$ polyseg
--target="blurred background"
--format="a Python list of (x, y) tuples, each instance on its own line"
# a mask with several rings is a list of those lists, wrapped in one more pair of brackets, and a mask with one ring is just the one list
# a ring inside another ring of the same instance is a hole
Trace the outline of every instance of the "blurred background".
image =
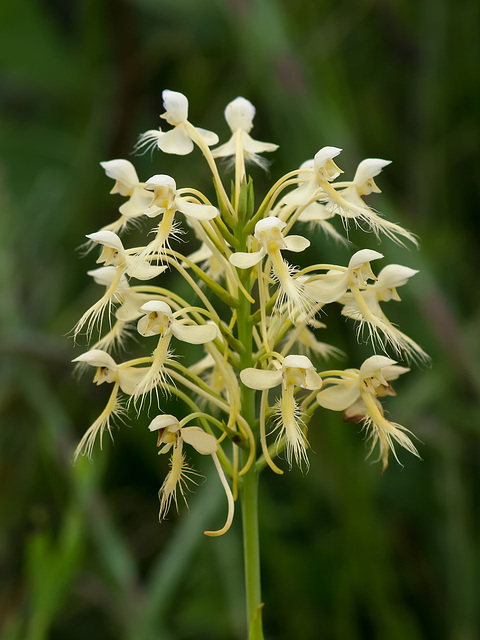
[[(473, 640), (479, 637), (480, 308), (477, 276), (480, 271), (479, 136), (480, 4), (474, 0), (357, 0), (69, 0), (20, 0), (0, 3), (0, 637), (4, 640), (159, 640), (245, 639), (240, 516), (228, 536), (208, 540), (201, 531), (222, 524), (225, 500), (213, 475), (170, 518), (159, 526), (157, 491), (167, 470), (144, 423), (132, 420), (88, 460), (71, 463), (77, 441), (105, 405), (107, 390), (93, 386), (89, 375), (75, 380), (70, 361), (83, 351), (66, 335), (99, 292), (85, 272), (93, 267), (93, 254), (83, 258), (77, 250), (86, 235), (115, 219), (119, 201), (107, 194), (112, 185), (98, 162), (120, 157), (133, 160), (141, 177), (170, 172), (179, 184), (211, 191), (209, 177), (197, 150), (192, 156), (130, 155), (139, 133), (159, 126), (165, 87), (188, 95), (192, 122), (228, 137), (222, 109), (239, 94), (256, 104), (255, 138), (279, 144), (268, 175), (252, 168), (258, 198), (272, 181), (314, 155), (325, 144), (344, 148), (340, 164), (349, 177), (364, 156), (393, 160), (377, 181), (384, 192), (375, 199), (376, 208), (421, 236), (420, 252), (352, 234), (353, 246), (379, 248), (389, 260), (421, 270), (402, 291), (403, 305), (390, 305), (392, 319), (432, 355), (432, 367), (416, 368), (396, 384), (398, 395), (388, 406), (393, 419), (416, 433), (422, 462), (402, 450), (402, 467), (393, 461), (382, 477), (380, 465), (365, 461), (366, 445), (357, 425), (342, 423), (340, 415), (319, 411), (310, 429), (311, 467), (307, 475), (295, 469), (281, 477), (266, 472), (262, 478), (261, 499), (265, 633), (267, 639), (398, 640)], [(358, 366), (369, 352), (355, 344), (352, 328), (332, 312), (328, 337), (350, 355), (334, 366)], [(353, 250), (329, 245), (317, 231), (311, 235), (317, 258), (343, 264)]]

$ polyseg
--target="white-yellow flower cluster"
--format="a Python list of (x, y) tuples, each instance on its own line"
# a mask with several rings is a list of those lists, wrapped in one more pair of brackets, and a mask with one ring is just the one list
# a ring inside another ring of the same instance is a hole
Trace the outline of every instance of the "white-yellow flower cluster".
[[(374, 180), (390, 161), (374, 158), (361, 161), (351, 181), (337, 181), (343, 172), (337, 163), (341, 148), (326, 145), (297, 169), (278, 179), (260, 204), (255, 205), (252, 182), (246, 171), (247, 164), (266, 165), (262, 154), (274, 151), (278, 145), (257, 141), (251, 136), (255, 107), (243, 97), (235, 98), (224, 111), (232, 136), (218, 147), (218, 136), (189, 122), (187, 97), (174, 91), (164, 91), (164, 119), (171, 128), (148, 131), (141, 136), (137, 148), (157, 148), (167, 154), (188, 155), (198, 147), (213, 174), (216, 202), (195, 187), (178, 187), (172, 176), (157, 173), (141, 181), (131, 161), (118, 158), (101, 163), (108, 177), (115, 181), (111, 193), (120, 196), (119, 215), (110, 225), (87, 235), (91, 247), (100, 246), (99, 268), (87, 272), (105, 289), (97, 302), (86, 311), (75, 327), (74, 336), (100, 334), (90, 350), (75, 359), (79, 366), (96, 368), (94, 383), (113, 385), (107, 406), (82, 439), (76, 453), (91, 454), (96, 438), (111, 430), (112, 417), (120, 413), (134, 415), (146, 405), (158, 414), (149, 427), (158, 434), (159, 453), (170, 456), (170, 468), (160, 490), (160, 519), (166, 515), (179, 490), (182, 497), (192, 475), (184, 445), (212, 458), (228, 500), (228, 515), (224, 528), (206, 533), (217, 536), (227, 530), (233, 518), (233, 504), (246, 472), (267, 466), (282, 474), (277, 458), (284, 452), (288, 464), (308, 465), (307, 426), (318, 407), (343, 412), (344, 420), (364, 424), (373, 449), (377, 443), (384, 469), (396, 443), (417, 455), (406, 429), (387, 419), (379, 399), (394, 393), (390, 383), (408, 370), (390, 357), (418, 360), (428, 359), (421, 347), (388, 320), (385, 308), (391, 300), (400, 301), (397, 288), (406, 284), (417, 271), (401, 265), (385, 265), (376, 276), (371, 264), (384, 259), (381, 253), (366, 248), (354, 252), (346, 266), (323, 263), (292, 265), (289, 256), (321, 256), (325, 236), (304, 235), (306, 222), (326, 231), (326, 239), (344, 240), (349, 223), (401, 243), (416, 242), (414, 235), (372, 210), (363, 197), (380, 191)], [(340, 355), (337, 347), (317, 338), (326, 329), (324, 308), (339, 303), (342, 314), (356, 323), (357, 331), (371, 339), (372, 347), (385, 355), (372, 355), (357, 369), (321, 369), (324, 359)], [(123, 237), (136, 219), (149, 223), (146, 245), (128, 248)], [(131, 334), (136, 333), (137, 357), (120, 363), (111, 351), (123, 347)], [(235, 175), (228, 195), (215, 159), (231, 157)], [(165, 286), (165, 272), (174, 270), (190, 292), (186, 298)], [(184, 405), (180, 419), (165, 412), (164, 396), (175, 395)], [(196, 242), (190, 250), (175, 242), (185, 223), (193, 232)], [(179, 341), (191, 345), (191, 358), (173, 356)]]

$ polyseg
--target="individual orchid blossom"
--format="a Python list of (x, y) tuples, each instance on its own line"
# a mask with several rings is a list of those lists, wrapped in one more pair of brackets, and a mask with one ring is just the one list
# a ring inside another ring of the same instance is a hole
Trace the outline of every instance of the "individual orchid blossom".
[(300, 206), (306, 205), (318, 199), (319, 191), (323, 189), (325, 184), (330, 182), (340, 175), (342, 171), (336, 164), (333, 159), (339, 155), (342, 151), (339, 147), (327, 146), (319, 150), (312, 161), (307, 161), (300, 166), (303, 170), (299, 175), (299, 179), (301, 183), (295, 190), (284, 196), (283, 200), (286, 204)]
[(161, 130), (150, 130), (141, 135), (137, 148), (147, 147), (148, 148), (156, 146), (165, 153), (180, 155), (186, 155), (192, 152), (194, 147), (194, 142), (198, 142), (198, 137), (202, 138), (206, 145), (211, 146), (218, 143), (218, 136), (214, 133), (205, 129), (189, 126), (188, 119), (188, 99), (181, 93), (169, 90), (165, 90), (162, 95), (164, 107), (166, 112), (160, 116), (175, 128), (167, 132), (163, 132)]
[(332, 181), (342, 172), (332, 159), (342, 151), (335, 147), (324, 147), (315, 156), (313, 161), (308, 161), (302, 165), (303, 172), (299, 174), (300, 185), (282, 199), (285, 204), (300, 207), (302, 211), (315, 202), (323, 204), (328, 211), (341, 217), (346, 227), (351, 219), (359, 226), (365, 223), (377, 236), (382, 232), (397, 243), (403, 244), (402, 237), (417, 245), (415, 236), (398, 225), (383, 218), (366, 205), (361, 196), (380, 191), (373, 180), (390, 161), (378, 159), (368, 159), (362, 162), (357, 169), (353, 182), (342, 183), (336, 188)]
[(107, 229), (113, 231), (124, 228), (129, 219), (135, 218), (144, 213), (150, 206), (152, 198), (152, 194), (145, 188), (145, 184), (139, 181), (136, 170), (130, 161), (123, 159), (114, 159), (116, 160), (105, 161), (100, 163), (105, 171), (107, 176), (115, 180), (115, 184), (110, 193), (113, 194), (118, 193), (123, 196), (127, 196), (128, 200), (118, 208), (122, 216), (119, 219), (114, 225), (110, 225)]
[(370, 454), (378, 442), (380, 449), (379, 457), (382, 461), (384, 472), (388, 464), (388, 454), (391, 449), (398, 462), (394, 444), (396, 442), (415, 455), (419, 456), (418, 452), (408, 436), (409, 431), (400, 425), (391, 422), (385, 418), (383, 409), (377, 398), (389, 395), (396, 395), (390, 383), (404, 373), (409, 372), (408, 368), (397, 365), (395, 361), (383, 356), (376, 355), (365, 360), (360, 369), (348, 369), (343, 372), (336, 373), (337, 377), (325, 378), (323, 388), (317, 395), (317, 403), (325, 408), (336, 411), (344, 411), (344, 421), (363, 422), (368, 432), (368, 436), (372, 441)]
[(173, 500), (178, 509), (177, 498), (177, 489), (179, 489), (182, 496), (185, 500), (184, 490), (187, 484), (189, 474), (194, 473), (188, 466), (183, 453), (183, 442), (189, 444), (197, 451), (203, 455), (210, 455), (215, 453), (218, 447), (216, 438), (199, 427), (195, 426), (182, 428), (180, 422), (173, 415), (163, 414), (154, 418), (149, 426), (149, 430), (158, 434), (157, 447), (161, 447), (158, 454), (165, 454), (173, 448), (170, 464), (170, 469), (159, 492), (160, 504), (159, 521), (165, 518)]
[[(108, 350), (116, 344), (123, 346), (128, 330), (130, 324), (144, 314), (141, 309), (142, 305), (152, 300), (152, 293), (147, 293), (143, 292), (141, 287), (131, 287), (125, 275), (122, 275), (114, 296), (113, 302), (117, 304), (115, 311), (115, 317), (116, 321), (112, 328), (91, 348), (103, 349)], [(108, 289), (115, 278), (117, 272), (117, 268), (111, 265), (98, 268), (87, 272), (94, 279), (97, 284), (103, 285)]]
[[(86, 235), (86, 237), (103, 247), (102, 252), (96, 263), (102, 263), (106, 266), (111, 265), (117, 268), (117, 276), (119, 283), (123, 275), (126, 274), (141, 280), (149, 280), (156, 277), (165, 271), (166, 267), (162, 266), (155, 266), (146, 261), (140, 265), (124, 248), (122, 242), (116, 233), (106, 230)], [(116, 282), (115, 291), (119, 285)]]
[(249, 161), (262, 167), (266, 167), (266, 162), (259, 154), (267, 152), (274, 152), (278, 147), (278, 145), (254, 140), (249, 134), (253, 126), (253, 121), (255, 114), (255, 108), (251, 102), (242, 97), (238, 97), (228, 104), (225, 110), (225, 118), (232, 132), (232, 136), (228, 142), (212, 150), (212, 154), (215, 158), (220, 157), (236, 157), (240, 151), (247, 162)]
[[(342, 195), (348, 199), (353, 199), (354, 193), (358, 198), (373, 193), (382, 193), (373, 179), (380, 174), (383, 169), (391, 163), (391, 161), (377, 158), (369, 158), (361, 161), (358, 166), (351, 186), (342, 191)], [(359, 201), (359, 205), (364, 203)]]
[(177, 491), (178, 489), (186, 503), (185, 491), (189, 481), (193, 482), (191, 476), (196, 473), (189, 467), (183, 452), (183, 443), (191, 446), (199, 453), (203, 455), (211, 455), (226, 493), (229, 508), (226, 524), (221, 530), (204, 532), (208, 535), (213, 536), (223, 535), (229, 529), (233, 520), (234, 503), (233, 496), (217, 457), (218, 444), (216, 438), (211, 434), (206, 432), (198, 426), (183, 426), (188, 422), (189, 418), (179, 421), (174, 415), (162, 414), (153, 419), (149, 426), (149, 430), (158, 433), (157, 442), (157, 447), (161, 447), (158, 453), (163, 455), (173, 449), (170, 461), (170, 469), (159, 491), (160, 504), (159, 521), (165, 518), (173, 500), (178, 510)]
[(93, 382), (99, 386), (105, 382), (110, 383), (118, 382), (121, 390), (127, 395), (134, 395), (136, 386), (143, 376), (145, 372), (145, 368), (132, 367), (128, 362), (117, 366), (117, 364), (110, 354), (101, 350), (89, 350), (89, 351), (77, 357), (73, 362), (84, 363), (96, 367), (96, 373)]
[(369, 262), (383, 257), (382, 253), (372, 250), (364, 249), (355, 253), (351, 258), (347, 267), (337, 267), (328, 271), (326, 274), (311, 276), (305, 285), (305, 288), (311, 297), (315, 299), (318, 303), (325, 304), (331, 303), (340, 300), (345, 294), (349, 288), (361, 286), (366, 286), (369, 279), (376, 279)]
[(144, 377), (137, 386), (135, 396), (137, 398), (157, 387), (165, 387), (168, 374), (165, 368), (165, 363), (171, 355), (170, 342), (173, 336), (181, 341), (191, 344), (204, 344), (213, 340), (218, 337), (219, 332), (216, 324), (190, 325), (178, 320), (178, 316), (183, 315), (186, 311), (173, 312), (170, 306), (165, 302), (152, 300), (142, 305), (141, 309), (144, 313), (137, 323), (138, 332), (145, 337), (159, 335), (158, 343), (153, 355), (152, 362)]
[(428, 361), (428, 356), (422, 348), (412, 339), (391, 323), (381, 308), (380, 302), (392, 300), (401, 301), (396, 288), (405, 284), (418, 271), (405, 266), (391, 264), (387, 266), (380, 272), (377, 280), (372, 284), (365, 284), (364, 287), (352, 286), (349, 292), (345, 293), (339, 301), (343, 305), (342, 314), (359, 322), (359, 332), (366, 326), (373, 340), (384, 348), (383, 336), (387, 344), (392, 346), (397, 354), (404, 353), (407, 358), (418, 359), (424, 362)]
[(111, 436), (111, 422), (112, 418), (121, 414), (124, 410), (118, 393), (120, 389), (125, 395), (132, 396), (135, 392), (136, 386), (145, 374), (145, 369), (132, 367), (129, 362), (118, 365), (112, 357), (104, 351), (99, 349), (93, 349), (73, 359), (73, 362), (83, 365), (88, 365), (97, 368), (93, 381), (97, 386), (106, 382), (113, 384), (113, 389), (105, 409), (85, 433), (76, 449), (75, 458), (81, 453), (85, 452), (90, 458), (92, 453), (94, 444), (98, 434), (100, 434), (100, 444), (102, 445), (103, 434), (106, 429)]
[(303, 321), (308, 315), (313, 306), (312, 298), (306, 292), (303, 282), (294, 277), (296, 269), (282, 259), (282, 249), (294, 252), (301, 252), (310, 246), (310, 241), (302, 236), (294, 235), (284, 237), (281, 232), (287, 224), (272, 215), (259, 221), (255, 226), (254, 236), (261, 248), (251, 253), (240, 252), (230, 255), (229, 262), (240, 269), (247, 269), (257, 265), (267, 254), (271, 261), (273, 276), (280, 286), (275, 307), (279, 310), (286, 304), (289, 317), (293, 321)]
[[(115, 181), (112, 191), (125, 199), (119, 208), (120, 218), (88, 237), (90, 246), (101, 246), (98, 268), (87, 272), (103, 289), (99, 300), (85, 312), (73, 331), (76, 338), (84, 327), (89, 341), (95, 326), (100, 331), (89, 350), (74, 360), (80, 371), (95, 367), (94, 383), (110, 385), (108, 404), (82, 438), (76, 452), (91, 455), (97, 435), (111, 434), (114, 417), (153, 412), (149, 430), (158, 434), (159, 453), (169, 456), (169, 469), (159, 491), (161, 521), (196, 480), (187, 458), (188, 449), (211, 457), (227, 497), (228, 513), (224, 527), (206, 535), (223, 535), (232, 523), (236, 498), (242, 501), (249, 638), (263, 639), (258, 540), (258, 480), (264, 468), (283, 475), (282, 466), (309, 466), (307, 433), (323, 427), (314, 418), (319, 407), (342, 412), (344, 420), (362, 423), (374, 449), (378, 442), (384, 470), (397, 443), (418, 456), (407, 429), (387, 419), (380, 398), (395, 395), (390, 383), (409, 370), (396, 362), (399, 356), (424, 361), (428, 358), (421, 347), (389, 321), (384, 311), (386, 302), (400, 300), (398, 291), (417, 271), (394, 263), (383, 267), (376, 278), (372, 264), (389, 253), (358, 247), (347, 261), (337, 264), (328, 244), (352, 246), (348, 238), (349, 224), (402, 244), (406, 239), (416, 243), (415, 236), (370, 209), (367, 197), (380, 192), (375, 180), (390, 161), (370, 157), (360, 163), (351, 181), (344, 180), (337, 159), (342, 149), (325, 145), (308, 162), (278, 178), (261, 199), (249, 173), (266, 164), (261, 154), (273, 152), (278, 146), (251, 138), (255, 106), (240, 96), (228, 103), (224, 113), (232, 136), (219, 147), (216, 134), (195, 126), (188, 120), (188, 100), (182, 93), (163, 91), (164, 118), (171, 129), (146, 131), (136, 148), (156, 148), (168, 154), (187, 155), (197, 146), (212, 176), (214, 200), (192, 185), (179, 188), (173, 176), (152, 169), (149, 180), (141, 183), (132, 162), (120, 158), (101, 163), (108, 177)], [(359, 369), (321, 370), (325, 358), (349, 358), (329, 340), (331, 325), (340, 315), (330, 313), (330, 304), (340, 305), (342, 315), (357, 322), (357, 337), (386, 352), (366, 359)], [(135, 358), (121, 362), (109, 352), (124, 347), (136, 327)], [(163, 397), (175, 398), (184, 418), (163, 414)], [(136, 241), (127, 247), (117, 234), (136, 226)], [(293, 266), (284, 259), (285, 250), (298, 254), (299, 266)], [(153, 221), (141, 241), (139, 219)], [(185, 342), (181, 357), (174, 357), (175, 339)], [(187, 166), (185, 175), (203, 175), (195, 166)], [(308, 222), (311, 234), (295, 235)], [(316, 264), (305, 264), (308, 255), (314, 255)], [(219, 158), (232, 158), (231, 162), (217, 164)], [(220, 172), (232, 170), (226, 178)]]
[(147, 217), (154, 218), (163, 213), (161, 221), (155, 229), (155, 238), (141, 251), (136, 256), (141, 263), (153, 256), (161, 260), (165, 253), (165, 248), (169, 246), (169, 237), (177, 237), (182, 232), (174, 221), (175, 213), (179, 211), (189, 218), (196, 220), (210, 220), (216, 217), (219, 212), (217, 208), (209, 205), (192, 202), (186, 197), (181, 195), (177, 189), (175, 180), (168, 175), (158, 174), (147, 180), (146, 187), (153, 192), (150, 206), (143, 212)]
[(125, 274), (129, 275), (141, 280), (149, 280), (156, 277), (165, 270), (167, 266), (154, 266), (144, 261), (140, 264), (126, 252), (118, 235), (109, 230), (103, 230), (86, 236), (87, 238), (103, 247), (102, 252), (96, 263), (102, 263), (106, 266), (112, 265), (116, 270), (115, 274), (102, 298), (86, 311), (75, 327), (74, 336), (78, 335), (83, 327), (87, 324), (87, 335), (91, 335), (94, 327), (97, 323), (101, 325), (106, 306), (112, 305), (119, 293), (125, 285)]
[(320, 389), (322, 385), (322, 380), (315, 370), (314, 366), (306, 356), (300, 355), (288, 355), (284, 359), (280, 369), (276, 370), (263, 370), (252, 368), (243, 369), (240, 374), (243, 384), (252, 389), (265, 391), (282, 384), (282, 394), (278, 404), (277, 418), (279, 431), (277, 439), (277, 447), (284, 438), (285, 443), (287, 460), (291, 466), (293, 458), (300, 467), (303, 462), (308, 463), (307, 452), (307, 443), (299, 406), (295, 399), (295, 387), (314, 391)]

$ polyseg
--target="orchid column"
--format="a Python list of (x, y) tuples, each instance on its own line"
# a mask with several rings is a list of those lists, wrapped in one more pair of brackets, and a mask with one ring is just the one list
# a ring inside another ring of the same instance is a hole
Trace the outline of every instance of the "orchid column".
[[(219, 147), (217, 135), (193, 125), (188, 118), (188, 100), (180, 92), (164, 91), (164, 118), (171, 128), (146, 131), (140, 138), (136, 149), (158, 149), (168, 154), (189, 155), (197, 146), (212, 172), (214, 200), (194, 187), (178, 187), (173, 177), (157, 173), (142, 182), (131, 162), (120, 158), (101, 163), (108, 177), (116, 181), (111, 192), (123, 198), (116, 221), (88, 235), (89, 247), (101, 246), (100, 267), (88, 272), (104, 290), (98, 301), (84, 313), (74, 330), (75, 337), (99, 335), (89, 350), (75, 359), (79, 368), (95, 367), (94, 383), (112, 385), (107, 405), (82, 438), (75, 455), (92, 454), (96, 440), (111, 432), (116, 416), (134, 421), (142, 410), (155, 414), (148, 428), (157, 434), (158, 453), (169, 457), (170, 465), (159, 491), (160, 521), (185, 498), (195, 474), (188, 457), (193, 452), (210, 457), (215, 475), (226, 493), (225, 525), (204, 534), (215, 537), (226, 533), (233, 522), (235, 501), (241, 498), (244, 542), (247, 618), (250, 640), (263, 639), (258, 518), (258, 480), (263, 468), (280, 475), (293, 464), (309, 468), (308, 427), (317, 408), (343, 412), (343, 421), (361, 423), (374, 451), (377, 444), (384, 471), (391, 451), (398, 461), (397, 444), (418, 456), (407, 429), (387, 419), (380, 398), (395, 395), (391, 382), (410, 369), (397, 364), (397, 359), (425, 361), (428, 357), (418, 344), (389, 321), (382, 304), (401, 300), (397, 292), (417, 271), (401, 265), (386, 265), (376, 277), (370, 263), (383, 259), (382, 253), (364, 248), (354, 253), (346, 266), (325, 263), (296, 266), (287, 261), (293, 253), (300, 263), (310, 241), (291, 230), (308, 222), (325, 231), (322, 242), (344, 240), (350, 223), (397, 242), (417, 242), (412, 234), (373, 211), (362, 198), (379, 190), (374, 180), (389, 161), (373, 158), (361, 162), (352, 181), (336, 181), (343, 172), (336, 160), (342, 149), (324, 146), (314, 156), (276, 182), (256, 208), (252, 181), (246, 170), (247, 165), (267, 166), (262, 154), (274, 151), (278, 146), (251, 138), (255, 109), (249, 101), (238, 97), (224, 109), (232, 137)], [(342, 312), (371, 342), (373, 355), (357, 368), (324, 368), (325, 360), (345, 355), (320, 337), (326, 328), (316, 317), (329, 304), (341, 304)], [(132, 226), (153, 220), (144, 246), (127, 248), (123, 238)], [(184, 298), (161, 284), (166, 270), (174, 270), (187, 282), (189, 294)], [(230, 158), (234, 174), (228, 194), (216, 163), (218, 158)], [(174, 357), (177, 340), (197, 346), (196, 362)], [(137, 357), (121, 362), (117, 352), (124, 349), (133, 331), (137, 334)], [(171, 395), (183, 403), (183, 418), (164, 412), (164, 397)], [(191, 252), (178, 242), (186, 223), (196, 238)]]

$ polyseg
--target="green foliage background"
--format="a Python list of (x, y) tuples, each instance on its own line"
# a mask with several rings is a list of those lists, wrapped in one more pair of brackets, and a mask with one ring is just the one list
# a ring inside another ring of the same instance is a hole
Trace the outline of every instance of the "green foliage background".
[[(393, 417), (418, 435), (422, 462), (402, 452), (403, 468), (392, 462), (386, 473), (364, 460), (365, 444), (356, 427), (324, 411), (311, 426), (311, 470), (306, 476), (295, 470), (282, 477), (263, 476), (261, 516), (266, 637), (345, 640), (422, 639), (474, 640), (479, 634), (480, 307), (478, 302), (479, 244), (479, 43), (480, 5), (474, 0), (357, 0), (70, 0), (18, 0), (0, 3), (0, 419), (0, 633), (2, 640), (85, 639), (158, 640), (236, 639), (245, 637), (239, 515), (232, 531), (220, 540), (205, 539), (201, 532), (223, 518), (224, 499), (213, 475), (165, 524), (157, 525), (157, 490), (166, 471), (142, 422), (121, 429), (90, 461), (71, 463), (77, 440), (103, 407), (103, 390), (73, 378), (70, 360), (80, 352), (65, 335), (98, 293), (84, 272), (93, 264), (75, 251), (86, 235), (112, 220), (119, 203), (107, 195), (111, 186), (98, 162), (130, 154), (139, 132), (159, 126), (163, 88), (178, 90), (188, 95), (192, 122), (227, 136), (222, 109), (239, 94), (256, 104), (255, 137), (280, 144), (270, 169), (272, 179), (294, 168), (326, 144), (344, 147), (341, 166), (350, 174), (362, 157), (385, 157), (394, 161), (380, 179), (384, 192), (375, 203), (391, 220), (398, 221), (422, 237), (421, 252), (402, 250), (388, 242), (381, 244), (388, 260), (422, 270), (405, 288), (403, 305), (393, 306), (394, 319), (432, 355), (432, 369), (415, 370), (396, 386), (399, 394), (390, 405)], [(178, 184), (208, 189), (208, 175), (198, 153), (184, 158), (145, 155), (134, 160), (141, 176), (171, 172)], [(342, 322), (332, 337), (351, 354), (345, 366), (358, 366), (364, 354)], [(342, 261), (347, 252), (324, 244), (322, 235), (312, 236), (313, 253)], [(268, 178), (254, 170), (255, 190), (262, 195)], [(361, 246), (376, 247), (375, 238), (351, 236)]]

